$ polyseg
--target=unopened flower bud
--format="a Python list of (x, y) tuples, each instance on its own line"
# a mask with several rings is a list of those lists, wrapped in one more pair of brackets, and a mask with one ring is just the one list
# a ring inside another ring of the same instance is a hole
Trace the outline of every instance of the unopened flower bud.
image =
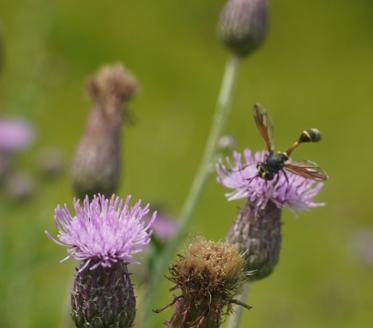
[(232, 52), (241, 57), (244, 57), (248, 55), (261, 45), (266, 36), (268, 28), (268, 15), (267, 0), (228, 0), (222, 11), (218, 28), (218, 32), (221, 39), (224, 43)]
[(250, 272), (249, 280), (256, 280), (264, 278), (270, 274), (274, 269), (278, 261), (281, 247), (281, 210), (270, 201), (264, 209), (257, 212), (254, 206), (248, 201), (240, 211), (235, 222), (228, 235), (227, 240), (230, 244), (237, 245), (244, 256), (245, 262), (245, 271)]
[(72, 168), (72, 179), (75, 192), (78, 197), (83, 197), (86, 195), (92, 196), (97, 193), (101, 193), (109, 196), (115, 192), (119, 183), (120, 173), (120, 143), (121, 129), (123, 121), (123, 112), (122, 105), (127, 103), (135, 94), (137, 89), (135, 79), (132, 74), (125, 69), (122, 65), (116, 65), (112, 66), (105, 66), (88, 82), (88, 91), (89, 95), (96, 104), (90, 111), (86, 129), (82, 137), (76, 153)]
[(222, 153), (227, 154), (233, 151), (233, 148), (234, 150), (236, 146), (236, 142), (233, 136), (229, 135), (224, 135), (219, 139), (218, 144), (218, 148)]
[(220, 327), (223, 315), (231, 311), (231, 305), (238, 302), (233, 298), (239, 291), (242, 286), (245, 277), (243, 273), (243, 260), (236, 246), (221, 242), (208, 241), (201, 238), (198, 238), (190, 244), (186, 252), (185, 256), (180, 256), (177, 262), (170, 270), (171, 275), (169, 279), (176, 285), (172, 290), (180, 289), (181, 295), (175, 298), (171, 304), (175, 304), (175, 311), (170, 320), (166, 323), (166, 327), (173, 328), (186, 328), (190, 327), (205, 328), (211, 328)]

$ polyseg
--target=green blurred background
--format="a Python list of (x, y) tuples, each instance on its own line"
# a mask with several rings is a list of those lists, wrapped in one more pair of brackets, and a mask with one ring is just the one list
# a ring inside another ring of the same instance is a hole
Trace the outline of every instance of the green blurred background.
[[(249, 112), (254, 102), (260, 102), (268, 108), (275, 123), (276, 146), (287, 147), (304, 127), (319, 127), (325, 139), (320, 144), (301, 147), (294, 157), (316, 160), (331, 176), (318, 199), (327, 203), (326, 207), (302, 214), (298, 220), (288, 211), (284, 210), (283, 245), (279, 266), (269, 278), (252, 286), (248, 303), (255, 307), (244, 315), (243, 327), (371, 327), (373, 320), (373, 265), (360, 260), (352, 245), (356, 231), (373, 229), (371, 128), (373, 117), (373, 2), (369, 0), (315, 0), (311, 1), (273, 0), (271, 4), (271, 32), (263, 48), (243, 63), (226, 132), (235, 136), (240, 151), (245, 147), (259, 150), (263, 146)], [(35, 154), (45, 146), (57, 146), (70, 160), (83, 128), (90, 104), (83, 92), (84, 83), (102, 64), (122, 61), (136, 74), (141, 85), (141, 92), (131, 105), (136, 121), (134, 125), (125, 127), (123, 138), (123, 174), (120, 194), (132, 193), (134, 197), (165, 204), (172, 215), (177, 215), (197, 167), (208, 131), (227, 53), (215, 38), (217, 17), (225, 1), (201, 0), (120, 1), (74, 0), (46, 1), (42, 0), (6, 1), (0, 0), (0, 26), (5, 47), (6, 62), (0, 77), (0, 113), (24, 116), (36, 126), (38, 137), (32, 148), (20, 156), (17, 169), (36, 175)], [(55, 181), (38, 181), (37, 192), (30, 201), (21, 204), (11, 200), (3, 190), (0, 196), (0, 327), (63, 327), (69, 285), (73, 269), (73, 262), (58, 263), (66, 251), (50, 242), (44, 235), (45, 228), (55, 233), (52, 221), (54, 207), (59, 203), (71, 203), (72, 192), (67, 172)], [(193, 219), (191, 235), (200, 233), (213, 240), (223, 239), (242, 201), (226, 202), (224, 196), (225, 190), (211, 178)], [(163, 306), (171, 297), (165, 284), (157, 306)], [(159, 316), (157, 327), (172, 313), (168, 310)]]

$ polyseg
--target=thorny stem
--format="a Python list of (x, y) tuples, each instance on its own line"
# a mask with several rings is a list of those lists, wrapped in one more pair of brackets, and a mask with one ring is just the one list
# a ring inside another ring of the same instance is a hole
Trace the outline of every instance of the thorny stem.
[(243, 287), (243, 289), (239, 297), (239, 301), (236, 302), (237, 306), (234, 307), (233, 310), (234, 311), (230, 317), (229, 318), (227, 328), (239, 328), (240, 326), (240, 321), (242, 316), (242, 312), (244, 308), (248, 308), (243, 306), (243, 305), (247, 298), (249, 293), (249, 283), (245, 283)]
[(233, 54), (226, 64), (220, 91), (217, 102), (212, 126), (207, 141), (203, 157), (198, 170), (181, 211), (179, 218), (179, 222), (178, 229), (173, 237), (166, 246), (161, 257), (156, 264), (153, 272), (151, 276), (151, 280), (149, 286), (148, 294), (142, 307), (141, 327), (146, 328), (151, 327), (151, 313), (154, 302), (156, 300), (163, 276), (179, 245), (185, 238), (192, 216), (207, 180), (210, 174), (212, 165), (216, 154), (218, 141), (229, 113), (231, 96), (237, 75), (240, 59)]

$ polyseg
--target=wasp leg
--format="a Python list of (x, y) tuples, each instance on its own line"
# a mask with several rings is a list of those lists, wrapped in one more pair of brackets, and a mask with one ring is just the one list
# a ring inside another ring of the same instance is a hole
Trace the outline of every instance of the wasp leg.
[(239, 169), (232, 169), (231, 172), (240, 172), (247, 168), (249, 165), (250, 164), (245, 164)]
[(247, 183), (249, 183), (255, 179), (256, 178), (260, 176), (258, 174), (256, 175), (255, 176), (250, 178), (246, 178), (245, 180), (249, 182)]
[(279, 174), (276, 174), (275, 182), (273, 183), (273, 187), (277, 187), (276, 186), (279, 181)]
[(284, 169), (280, 170), (282, 171), (284, 175), (288, 185), (289, 185), (290, 181), (289, 183), (289, 180), (288, 176), (285, 170)]
[(287, 184), (285, 191), (285, 197), (287, 197), (288, 191), (289, 190), (290, 182), (287, 174), (285, 170), (283, 169), (281, 170), (285, 177)]

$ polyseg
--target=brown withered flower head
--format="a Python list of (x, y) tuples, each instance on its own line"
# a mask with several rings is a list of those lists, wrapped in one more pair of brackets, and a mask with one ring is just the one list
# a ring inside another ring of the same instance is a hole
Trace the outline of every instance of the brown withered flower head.
[(127, 102), (136, 94), (137, 88), (137, 84), (133, 75), (120, 64), (109, 66), (105, 66), (99, 70), (97, 74), (88, 82), (87, 89), (89, 97), (93, 100), (94, 106), (90, 111), (85, 131), (78, 146), (72, 168), (72, 181), (75, 192), (78, 197), (83, 198), (85, 195), (92, 196), (97, 193), (105, 194), (108, 197), (116, 191), (118, 185), (120, 174), (120, 144), (121, 130), (124, 118)]
[(181, 294), (175, 297), (171, 304), (175, 304), (175, 310), (170, 320), (164, 324), (169, 328), (193, 327), (204, 328), (219, 327), (222, 321), (222, 317), (231, 311), (232, 304), (238, 304), (248, 307), (233, 298), (239, 291), (245, 279), (243, 271), (243, 260), (240, 254), (237, 246), (227, 244), (223, 242), (208, 241), (202, 238), (196, 238), (188, 247), (184, 256), (180, 256), (176, 264), (171, 267), (169, 280), (175, 284), (171, 291), (181, 290)]

